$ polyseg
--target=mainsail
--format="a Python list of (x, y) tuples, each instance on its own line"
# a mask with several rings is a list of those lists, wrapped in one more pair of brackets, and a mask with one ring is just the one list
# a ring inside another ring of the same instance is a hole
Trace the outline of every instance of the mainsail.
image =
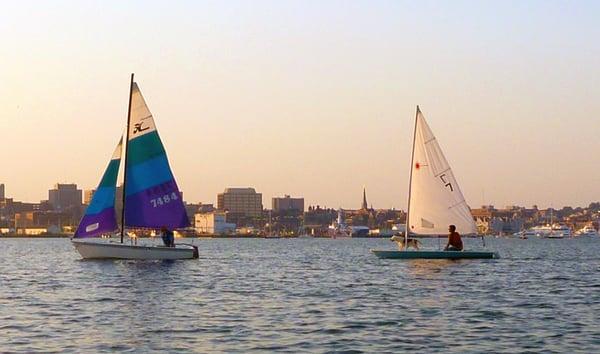
[(116, 148), (100, 182), (84, 215), (74, 235), (75, 238), (92, 237), (105, 233), (109, 233), (114, 231), (118, 228), (115, 213), (115, 201), (116, 183), (120, 164), (122, 148), (122, 137)]
[(124, 225), (129, 227), (152, 228), (166, 227), (170, 229), (181, 228), (189, 226), (189, 222), (179, 189), (170, 168), (166, 153), (157, 131), (153, 118), (136, 83), (132, 82), (130, 105), (129, 130), (128, 135), (126, 165)]
[(451, 169), (435, 137), (417, 106), (411, 175), (408, 221), (408, 231), (413, 234), (422, 235), (440, 235), (448, 233), (448, 226), (452, 224), (456, 226), (458, 232), (462, 234), (476, 234), (476, 227), (468, 206)]

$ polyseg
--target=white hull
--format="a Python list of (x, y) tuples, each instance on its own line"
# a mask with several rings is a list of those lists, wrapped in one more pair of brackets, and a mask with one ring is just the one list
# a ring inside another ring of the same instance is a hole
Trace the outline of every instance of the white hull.
[(126, 259), (149, 260), (168, 260), (189, 259), (198, 258), (198, 254), (197, 247), (189, 245), (178, 245), (174, 248), (158, 246), (131, 245), (112, 242), (92, 241), (72, 240), (72, 244), (84, 259)]

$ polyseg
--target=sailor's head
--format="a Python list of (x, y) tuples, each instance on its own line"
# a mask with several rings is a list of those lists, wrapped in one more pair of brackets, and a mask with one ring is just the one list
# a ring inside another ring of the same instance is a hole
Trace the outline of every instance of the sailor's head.
[(161, 232), (166, 232), (168, 230), (166, 226), (162, 226), (161, 228)]
[(456, 226), (454, 225), (449, 225), (449, 232), (455, 232), (456, 230)]

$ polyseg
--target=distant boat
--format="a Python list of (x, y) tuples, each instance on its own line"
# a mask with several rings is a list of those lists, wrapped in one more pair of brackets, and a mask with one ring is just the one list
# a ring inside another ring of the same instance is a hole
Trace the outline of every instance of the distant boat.
[(346, 225), (344, 221), (343, 212), (342, 208), (338, 208), (337, 220), (333, 221), (331, 225), (329, 225), (327, 232), (328, 236), (333, 239), (337, 239), (350, 238), (352, 235), (352, 230)]
[[(464, 235), (476, 234), (477, 229), (469, 208), (450, 167), (434, 135), (417, 105), (411, 164), (407, 220), (407, 231), (405, 235), (405, 240), (409, 235), (422, 236), (440, 236), (448, 233), (448, 226), (452, 224), (456, 226), (458, 232)], [(371, 250), (378, 258), (415, 259), (450, 259), (473, 258), (498, 258), (498, 253), (483, 251), (409, 251), (405, 250), (397, 251)]]
[(599, 234), (597, 230), (592, 226), (590, 225), (586, 225), (586, 226), (579, 230), (575, 232), (575, 235), (578, 236), (598, 236)]
[(171, 230), (190, 226), (179, 190), (169, 165), (165, 150), (159, 136), (152, 116), (137, 85), (133, 80), (133, 73), (131, 77), (126, 139), (123, 191), (123, 207), (119, 242), (89, 239), (114, 232), (118, 229), (115, 208), (116, 183), (121, 159), (122, 141), (118, 144), (98, 187), (72, 239), (72, 244), (84, 259), (185, 259), (198, 258), (198, 250), (196, 246), (185, 244), (178, 244), (174, 247), (165, 247), (151, 244), (147, 245), (138, 245), (124, 243), (125, 229), (159, 229), (165, 227)]

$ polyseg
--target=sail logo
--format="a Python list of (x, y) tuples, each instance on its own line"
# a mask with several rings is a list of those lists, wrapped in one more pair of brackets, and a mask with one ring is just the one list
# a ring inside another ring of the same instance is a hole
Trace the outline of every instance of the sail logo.
[(87, 231), (85, 232), (91, 232), (97, 230), (99, 227), (99, 223), (93, 223), (95, 224), (91, 224), (87, 226), (86, 226), (85, 230)]
[(445, 173), (439, 176), (441, 180), (444, 184), (444, 186), (449, 188), (452, 193), (454, 191), (451, 183), (445, 180), (446, 175)]
[(141, 133), (142, 132), (149, 129), (151, 127), (147, 127), (143, 128), (142, 126), (143, 122), (138, 123), (134, 124), (134, 127), (133, 134)]

